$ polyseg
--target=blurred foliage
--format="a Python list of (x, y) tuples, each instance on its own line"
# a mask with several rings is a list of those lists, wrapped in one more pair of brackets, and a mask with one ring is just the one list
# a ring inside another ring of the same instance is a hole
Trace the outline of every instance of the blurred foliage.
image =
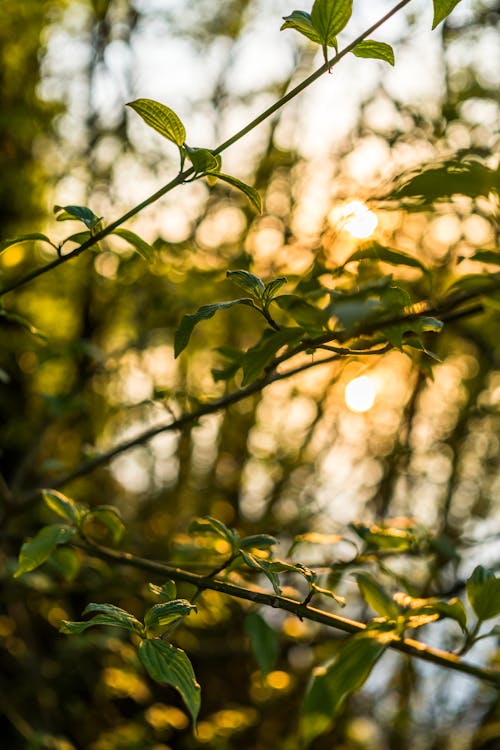
[[(277, 612), (261, 613), (279, 634), (280, 653), (263, 678), (250, 649), (244, 623), (250, 608), (205, 591), (196, 616), (176, 632), (176, 644), (188, 652), (203, 690), (199, 729), (194, 737), (178, 695), (149, 681), (132, 647), (111, 629), (68, 638), (57, 633), (61, 619), (76, 620), (89, 601), (110, 601), (140, 617), (153, 602), (142, 573), (86, 557), (82, 552), (51, 558), (41, 570), (12, 579), (21, 542), (54, 519), (31, 490), (46, 485), (114, 444), (231, 388), (239, 380), (214, 382), (210, 371), (228, 364), (217, 348), (247, 348), (257, 342), (263, 326), (243, 305), (198, 327), (181, 359), (173, 361), (174, 332), (182, 316), (208, 303), (237, 296), (225, 270), (248, 268), (266, 279), (284, 275), (306, 289), (356, 252), (360, 242), (345, 230), (351, 199), (380, 198), (369, 205), (379, 217), (374, 240), (410, 254), (432, 268), (432, 285), (412, 268), (380, 266), (403, 280), (415, 299), (442, 294), (456, 273), (477, 273), (481, 267), (469, 259), (476, 250), (493, 249), (498, 242), (497, 204), (481, 195), (460, 196), (433, 207), (403, 210), (385, 200), (397, 178), (411, 176), (418, 164), (467, 158), (495, 170), (498, 72), (486, 67), (481, 55), (463, 53), (489, 44), (500, 16), (498, 3), (474, 2), (463, 23), (452, 17), (442, 28), (443, 91), (438, 106), (397, 100), (380, 80), (365, 97), (350, 135), (313, 163), (290, 133), (300, 128), (300, 112), (292, 109), (267, 126), (242, 155), (242, 176), (260, 189), (265, 208), (261, 217), (227, 187), (186, 186), (133, 225), (156, 250), (151, 266), (116, 237), (6, 297), (5, 308), (28, 319), (47, 339), (1, 319), (0, 370), (2, 541), (0, 619), (0, 736), (8, 749), (170, 750), (297, 747), (297, 717), (311, 666), (335, 656), (340, 642), (317, 626)], [(126, 546), (146, 557), (182, 564), (193, 560), (192, 540), (184, 533), (192, 516), (211, 514), (246, 535), (264, 530), (291, 544), (297, 534), (342, 532), (358, 520), (368, 529), (405, 517), (432, 530), (432, 547), (425, 558), (373, 556), (373, 572), (412, 587), (419, 596), (463, 596), (464, 582), (477, 563), (498, 570), (499, 403), (498, 300), (480, 315), (448, 321), (442, 335), (428, 334), (429, 347), (442, 361), (430, 370), (418, 351), (412, 360), (395, 351), (369, 362), (354, 357), (275, 385), (177, 434), (165, 433), (73, 481), (64, 490), (89, 506), (116, 504), (127, 525)], [(254, 90), (237, 92), (229, 76), (239, 52), (252, 37), (257, 5), (239, 0), (191, 3), (182, 14), (159, 3), (3, 0), (0, 44), (2, 105), (0, 139), (2, 239), (38, 225), (37, 212), (54, 203), (88, 203), (98, 216), (113, 217), (135, 183), (149, 185), (173, 167), (156, 140), (141, 140), (120, 104), (148, 91), (134, 91), (134, 54), (152, 29), (186, 41), (200, 59), (221, 42), (225, 59), (198, 99), (190, 90), (186, 100), (216, 137), (220, 124), (286, 91), (295, 75), (309, 72), (315, 60), (308, 45), (293, 48), (293, 68)], [(375, 672), (366, 688), (347, 702), (333, 731), (313, 743), (314, 750), (397, 750), (403, 749), (492, 750), (500, 743), (498, 696), (476, 682), (415, 664), (400, 655)], [(54, 257), (36, 242), (9, 248), (0, 258), (2, 280), (17, 277)], [(373, 374), (381, 386), (375, 407), (364, 415), (347, 411), (343, 399), (344, 385), (361, 373)], [(332, 579), (341, 579), (353, 549), (326, 543), (309, 563), (333, 568)], [(65, 37), (65, 55), (84, 46), (80, 67), (54, 67), (54, 40)], [(362, 617), (367, 609), (347, 571), (340, 589), (350, 602), (347, 616)], [(455, 648), (460, 631), (453, 623), (439, 630), (439, 646)], [(110, 60), (118, 44), (128, 62), (123, 77), (113, 72)], [(494, 643), (484, 641), (477, 657), (498, 664)], [(358, 272), (367, 283), (374, 279), (373, 264), (361, 261)], [(155, 97), (168, 101), (169, 72)], [(44, 230), (52, 237), (55, 221), (48, 210)], [(312, 551), (305, 540), (299, 547), (301, 561)], [(273, 2), (276, 23), (285, 7)], [(179, 597), (193, 594), (189, 586), (179, 586)], [(49, 80), (51, 96), (39, 95)]]

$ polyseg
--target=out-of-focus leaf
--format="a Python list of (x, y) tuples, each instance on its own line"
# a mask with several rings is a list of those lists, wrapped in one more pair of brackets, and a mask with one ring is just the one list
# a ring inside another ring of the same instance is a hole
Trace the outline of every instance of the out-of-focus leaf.
[(500, 578), (495, 577), (494, 572), (491, 570), (482, 566), (477, 566), (468, 580), (466, 584), (467, 595), (473, 609), (479, 620), (487, 620), (500, 614)]
[(259, 214), (262, 213), (262, 200), (258, 191), (254, 188), (248, 185), (242, 181), (230, 175), (219, 172), (217, 174), (217, 178), (233, 186), (245, 194), (250, 202), (252, 204)]
[(276, 538), (272, 536), (265, 534), (258, 534), (245, 537), (239, 542), (239, 549), (268, 549), (276, 544), (277, 542)]
[(379, 59), (389, 63), (390, 65), (394, 66), (395, 61), (393, 48), (387, 43), (366, 39), (356, 45), (352, 51), (355, 56), (362, 58), (368, 58)]
[(305, 746), (308, 747), (315, 738), (323, 734), (331, 728), (338, 712), (347, 697), (362, 686), (386, 648), (385, 644), (372, 634), (367, 632), (351, 637), (343, 646), (338, 655), (331, 664), (315, 669), (306, 694), (302, 711), (300, 731)]
[(145, 260), (149, 263), (153, 261), (155, 252), (153, 247), (139, 236), (135, 233), (127, 229), (122, 228), (118, 228), (113, 230), (112, 234), (119, 236), (131, 245), (138, 253)]
[(193, 330), (200, 321), (210, 319), (220, 310), (226, 310), (238, 305), (244, 305), (254, 307), (253, 301), (248, 297), (239, 299), (204, 305), (198, 309), (195, 313), (185, 315), (175, 333), (174, 349), (175, 357), (178, 357), (188, 344)]
[(81, 561), (78, 551), (69, 547), (61, 546), (55, 548), (49, 557), (47, 563), (60, 574), (65, 581), (71, 582), (76, 578), (81, 568)]
[(260, 341), (246, 352), (242, 363), (244, 376), (242, 381), (244, 386), (253, 381), (262, 374), (266, 367), (272, 362), (279, 350), (285, 346), (298, 342), (304, 335), (304, 330), (300, 328), (282, 328), (278, 331), (266, 331)]
[(401, 612), (397, 604), (393, 599), (371, 574), (364, 572), (355, 574), (358, 587), (366, 603), (378, 614), (391, 619), (396, 619)]
[(70, 526), (59, 524), (52, 524), (41, 529), (35, 537), (23, 544), (20, 553), (18, 567), (14, 573), (14, 577), (18, 577), (27, 572), (34, 570), (47, 560), (49, 556), (58, 545), (67, 544), (76, 533), (76, 529)]
[(161, 586), (151, 583), (148, 584), (148, 588), (153, 594), (159, 598), (161, 602), (165, 602), (170, 601), (176, 598), (177, 590), (176, 583), (172, 580), (168, 580)]
[(185, 652), (160, 639), (155, 638), (141, 641), (138, 651), (139, 658), (150, 676), (157, 682), (171, 686), (179, 692), (195, 724), (200, 708), (200, 687), (197, 681), (190, 661)]
[(310, 304), (301, 297), (293, 294), (275, 296), (271, 301), (287, 312), (294, 321), (308, 331), (320, 331), (324, 329), (327, 324), (329, 317), (328, 311), (323, 310)]
[(22, 315), (4, 309), (0, 309), (0, 320), (6, 321), (5, 324), (20, 328), (34, 336), (45, 341), (46, 339), (45, 334), (36, 327), (27, 319)]
[(402, 265), (417, 268), (425, 273), (427, 270), (424, 264), (416, 258), (406, 253), (386, 247), (375, 241), (369, 241), (364, 243), (344, 262), (344, 266), (352, 261), (369, 260), (378, 260), (393, 265), (398, 266)]
[(12, 239), (8, 239), (0, 242), (0, 253), (12, 246), (26, 242), (31, 241), (40, 241), (45, 242), (49, 244), (54, 247), (54, 245), (51, 241), (46, 235), (39, 233), (28, 233), (17, 237)]
[(418, 173), (406, 180), (388, 196), (389, 199), (400, 200), (410, 199), (411, 205), (425, 207), (437, 201), (448, 200), (454, 195), (463, 195), (473, 198), (481, 196), (487, 196), (492, 192), (498, 193), (500, 186), (500, 173), (476, 161), (470, 160), (451, 160), (436, 166), (426, 166)]
[(210, 516), (203, 516), (205, 517), (195, 519), (189, 524), (188, 532), (192, 534), (201, 534), (210, 533), (220, 537), (228, 542), (233, 549), (237, 549), (240, 542), (238, 533), (234, 530), (229, 528), (222, 522), (217, 519)]
[(42, 492), (42, 496), (45, 503), (56, 513), (77, 526), (85, 509), (70, 498), (55, 490), (45, 489)]
[(154, 100), (142, 98), (126, 104), (130, 107), (143, 119), (145, 123), (154, 129), (163, 136), (175, 144), (180, 147), (184, 144), (186, 137), (186, 132), (182, 122), (175, 112), (165, 105)]
[(251, 613), (245, 618), (244, 625), (245, 631), (249, 638), (253, 655), (264, 678), (275, 666), (279, 653), (279, 645), (276, 632), (262, 616), (257, 613)]
[(95, 531), (92, 527), (93, 525), (102, 526), (111, 537), (113, 544), (118, 544), (122, 538), (125, 531), (125, 527), (117, 508), (113, 506), (97, 506), (87, 512), (82, 519), (82, 525), (86, 534), (92, 538), (97, 537), (94, 541), (101, 541), (99, 532), (97, 536)]

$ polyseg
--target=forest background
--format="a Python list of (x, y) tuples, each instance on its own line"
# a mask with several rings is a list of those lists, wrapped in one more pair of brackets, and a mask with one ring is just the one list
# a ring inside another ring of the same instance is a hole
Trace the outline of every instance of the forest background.
[[(367, 284), (390, 273), (419, 300), (430, 277), (436, 299), (460, 276), (495, 270), (494, 256), (479, 255), (496, 247), (498, 200), (482, 187), (426, 195), (426, 201), (383, 200), (402, 177), (424, 165), (469, 159), (494, 171), (498, 161), (499, 3), (463, 0), (432, 34), (432, 3), (415, 0), (377, 33), (395, 48), (396, 65), (350, 57), (223, 154), (225, 171), (256, 187), (264, 201), (261, 215), (227, 184), (197, 181), (179, 188), (142, 212), (129, 225), (154, 251), (112, 238), (2, 297), (0, 368), (2, 529), (0, 639), (2, 736), (6, 747), (108, 750), (298, 748), (297, 719), (312, 667), (334, 657), (342, 635), (274, 608), (248, 621), (252, 607), (206, 590), (174, 640), (188, 653), (203, 691), (197, 735), (180, 696), (146, 676), (129, 641), (110, 628), (70, 637), (57, 632), (62, 620), (78, 620), (88, 602), (110, 602), (140, 617), (154, 600), (146, 584), (159, 578), (64, 547), (38, 570), (13, 579), (21, 543), (54, 518), (34, 488), (57, 487), (83, 504), (117, 506), (127, 529), (122, 548), (203, 573), (215, 568), (225, 544), (186, 533), (192, 517), (209, 514), (245, 535), (266, 532), (279, 538), (279, 558), (297, 541), (290, 557), (330, 574), (329, 583), (347, 601), (346, 616), (365, 622), (373, 615), (353, 575), (364, 565), (391, 591), (403, 588), (421, 596), (463, 597), (465, 582), (477, 565), (500, 568), (498, 302), (492, 294), (425, 335), (413, 352), (396, 345), (377, 356), (344, 356), (268, 386), (177, 431), (164, 431), (100, 462), (98, 456), (236, 389), (242, 378), (219, 378), (235, 350), (251, 348), (263, 333), (259, 318), (242, 305), (198, 325), (185, 352), (174, 359), (174, 334), (183, 316), (206, 304), (239, 296), (227, 270), (247, 269), (265, 280), (284, 277), (290, 285), (338, 268), (368, 240), (409, 254), (430, 270), (422, 275), (418, 266), (354, 261), (348, 268)], [(178, 169), (176, 150), (123, 105), (144, 96), (164, 102), (182, 117), (192, 143), (214, 148), (322, 64), (319, 48), (280, 26), (293, 7), (283, 0), (162, 1), (158, 0), (2, 0), (0, 30), (0, 212), (1, 240), (36, 231), (62, 241), (68, 224), (56, 224), (52, 206), (83, 205), (109, 222), (162, 186)], [(326, 734), (314, 739), (313, 748), (492, 750), (500, 744), (499, 693), (481, 681), (391, 652), (377, 665), (362, 691), (351, 696)], [(54, 249), (35, 241), (9, 246), (0, 256), (2, 290), (55, 258)], [(458, 651), (461, 634), (456, 622), (444, 620), (418, 631), (424, 643)], [(392, 6), (388, 3), (358, 1), (344, 38), (348, 43)], [(495, 639), (483, 639), (466, 658), (490, 667), (498, 660)], [(425, 540), (426, 547), (383, 547), (389, 532)], [(366, 390), (346, 404), (346, 386), (361, 377)], [(255, 637), (271, 639), (265, 655), (256, 653)], [(368, 546), (364, 537), (371, 527), (382, 531)], [(288, 594), (302, 586), (290, 575)]]

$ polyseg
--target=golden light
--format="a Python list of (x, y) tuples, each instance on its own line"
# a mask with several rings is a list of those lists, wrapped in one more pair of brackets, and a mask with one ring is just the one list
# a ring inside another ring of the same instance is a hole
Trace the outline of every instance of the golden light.
[(362, 413), (371, 409), (374, 404), (377, 390), (374, 379), (366, 375), (352, 379), (347, 385), (345, 389), (345, 402), (348, 408), (353, 412)]
[(356, 200), (348, 203), (342, 206), (338, 215), (342, 228), (354, 237), (358, 239), (365, 239), (372, 235), (378, 225), (378, 218), (375, 213), (368, 208), (362, 201)]

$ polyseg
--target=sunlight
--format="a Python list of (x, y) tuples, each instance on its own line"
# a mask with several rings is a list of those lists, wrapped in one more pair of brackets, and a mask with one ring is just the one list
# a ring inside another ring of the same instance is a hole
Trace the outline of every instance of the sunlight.
[(378, 225), (378, 218), (375, 213), (368, 208), (362, 201), (356, 200), (349, 202), (342, 206), (335, 209), (330, 216), (331, 224), (338, 223), (342, 229), (346, 231), (353, 237), (360, 239), (365, 239), (372, 235)]
[(351, 411), (361, 413), (368, 411), (374, 405), (376, 394), (376, 385), (374, 379), (368, 376), (364, 375), (351, 380), (347, 385), (345, 389), (345, 402), (347, 406)]

